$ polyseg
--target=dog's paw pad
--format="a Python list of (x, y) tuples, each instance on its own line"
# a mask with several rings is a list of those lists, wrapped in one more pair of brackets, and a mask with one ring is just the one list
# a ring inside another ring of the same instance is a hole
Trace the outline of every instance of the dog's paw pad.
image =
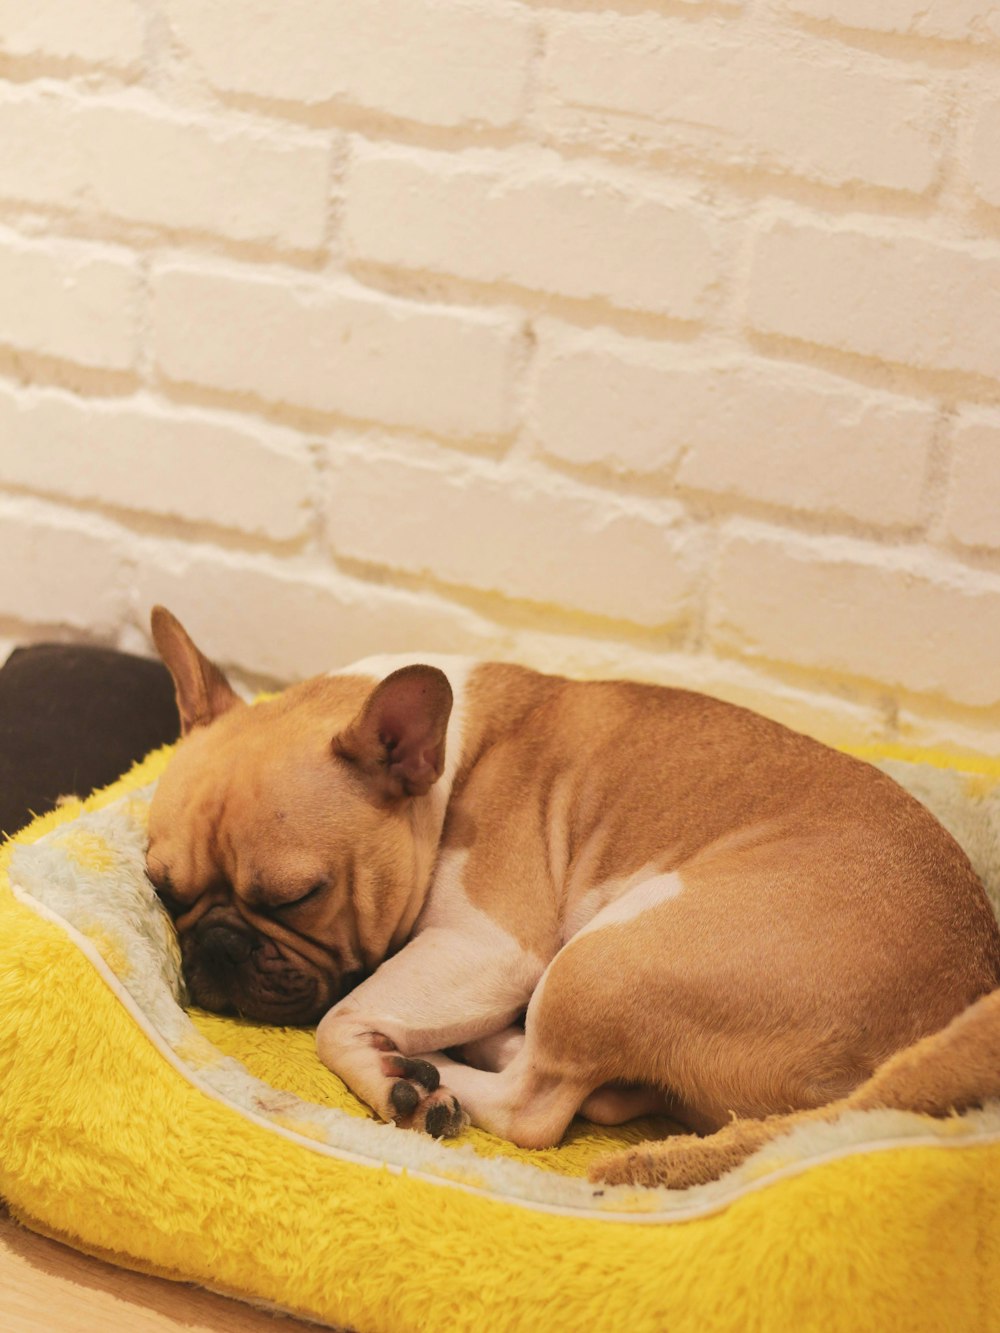
[(390, 1091), (390, 1100), (394, 1109), (398, 1116), (405, 1119), (412, 1115), (420, 1101), (421, 1094), (412, 1084), (403, 1080), (399, 1080), (394, 1083)]
[(422, 1102), (438, 1090), (440, 1082), (439, 1070), (430, 1062), (422, 1059), (387, 1053), (382, 1058), (382, 1070), (386, 1077), (393, 1081), (389, 1091), (389, 1099), (392, 1109), (392, 1118), (399, 1124), (411, 1122)]
[(458, 1101), (451, 1093), (445, 1093), (443, 1099), (429, 1105), (424, 1114), (424, 1127), (427, 1133), (436, 1138), (455, 1136), (467, 1122), (467, 1118)]
[(401, 1055), (389, 1055), (383, 1061), (383, 1068), (387, 1075), (412, 1081), (428, 1092), (435, 1092), (439, 1086), (440, 1076), (438, 1069), (430, 1062), (422, 1059), (406, 1057)]

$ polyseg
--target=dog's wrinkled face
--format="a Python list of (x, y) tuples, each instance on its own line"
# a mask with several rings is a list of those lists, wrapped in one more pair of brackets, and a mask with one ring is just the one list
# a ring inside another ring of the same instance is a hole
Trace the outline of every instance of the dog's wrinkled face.
[(154, 612), (154, 638), (176, 684), (183, 737), (158, 784), (150, 812), (147, 873), (175, 922), (181, 945), (183, 971), (194, 1004), (275, 1024), (312, 1024), (405, 938), (421, 906), (435, 851), (422, 843), (420, 822), (411, 818), (414, 798), (426, 793), (441, 771), (451, 693), (444, 676), (430, 667), (405, 668), (382, 683), (360, 676), (318, 678), (252, 707), (241, 702), (167, 611)]

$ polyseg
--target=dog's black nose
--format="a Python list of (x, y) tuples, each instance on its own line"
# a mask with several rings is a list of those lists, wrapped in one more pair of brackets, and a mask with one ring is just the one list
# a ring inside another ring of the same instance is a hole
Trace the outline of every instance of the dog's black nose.
[(255, 937), (249, 932), (226, 923), (219, 923), (208, 926), (198, 933), (198, 945), (203, 960), (209, 964), (235, 966), (245, 963), (250, 957), (255, 945)]

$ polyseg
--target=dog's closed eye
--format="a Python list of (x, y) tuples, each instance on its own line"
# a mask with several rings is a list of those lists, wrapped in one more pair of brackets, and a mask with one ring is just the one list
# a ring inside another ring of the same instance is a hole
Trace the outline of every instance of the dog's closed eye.
[(276, 905), (274, 911), (285, 912), (303, 905), (316, 897), (328, 887), (328, 880), (319, 880), (312, 884), (305, 893), (293, 900)]

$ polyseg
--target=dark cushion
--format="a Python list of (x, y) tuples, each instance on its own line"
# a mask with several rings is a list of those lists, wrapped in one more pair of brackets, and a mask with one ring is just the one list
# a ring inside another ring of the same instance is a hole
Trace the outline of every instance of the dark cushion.
[(62, 795), (83, 795), (114, 780), (145, 753), (178, 738), (179, 725), (171, 679), (162, 663), (105, 648), (79, 645), (41, 644), (15, 650), (0, 671), (0, 831), (12, 834), (36, 815), (52, 809)]

